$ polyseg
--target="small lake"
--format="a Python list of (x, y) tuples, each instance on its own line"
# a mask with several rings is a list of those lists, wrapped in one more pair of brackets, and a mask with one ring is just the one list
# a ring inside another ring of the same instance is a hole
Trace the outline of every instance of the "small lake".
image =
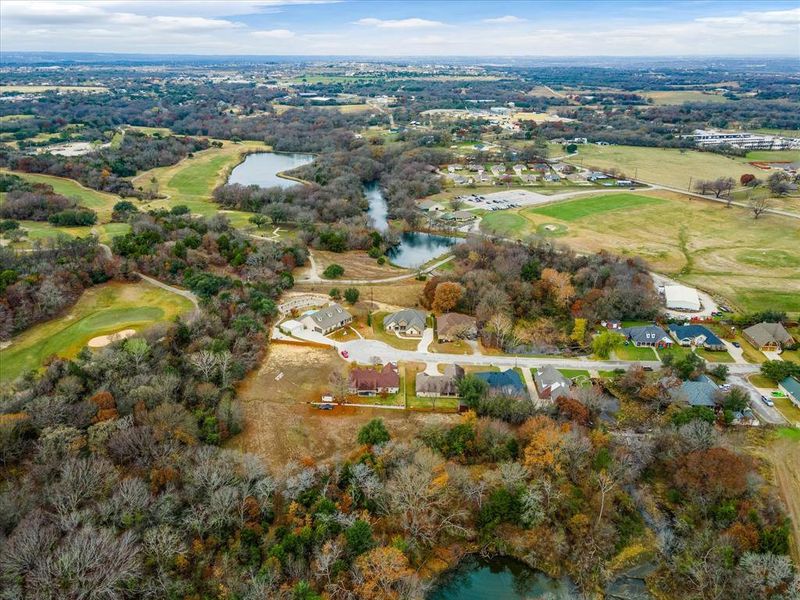
[[(400, 244), (389, 249), (387, 255), (391, 262), (400, 267), (412, 269), (420, 266), (444, 254), (454, 245), (459, 242), (461, 238), (418, 232), (405, 232), (401, 234)], [(364, 185), (364, 193), (369, 203), (368, 214), (373, 226), (380, 232), (385, 232), (389, 229), (388, 216), (388, 205), (377, 182)]]
[(286, 178), (279, 177), (278, 173), (291, 170), (307, 164), (314, 160), (314, 156), (310, 154), (292, 153), (258, 152), (247, 155), (244, 161), (233, 169), (228, 179), (228, 184), (256, 185), (263, 187), (289, 187), (297, 184), (297, 182)]
[(549, 594), (554, 598), (566, 600), (579, 597), (574, 585), (567, 578), (560, 580), (554, 579), (539, 571), (530, 568), (522, 562), (506, 557), (496, 557), (488, 559), (473, 557), (463, 559), (456, 569), (443, 575), (440, 581), (427, 596), (427, 600), (531, 600)]

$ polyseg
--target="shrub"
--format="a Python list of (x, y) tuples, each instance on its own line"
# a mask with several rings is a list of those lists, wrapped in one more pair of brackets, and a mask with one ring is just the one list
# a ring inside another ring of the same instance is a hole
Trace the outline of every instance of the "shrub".
[(360, 295), (359, 290), (355, 288), (347, 288), (344, 293), (344, 297), (347, 301), (347, 302), (351, 304), (355, 304), (358, 300)]
[(377, 418), (370, 421), (359, 430), (357, 440), (359, 444), (370, 445), (377, 445), (390, 441), (390, 436), (382, 420)]
[(323, 277), (330, 279), (335, 279), (341, 277), (344, 273), (344, 268), (340, 265), (334, 263), (328, 266), (323, 272)]

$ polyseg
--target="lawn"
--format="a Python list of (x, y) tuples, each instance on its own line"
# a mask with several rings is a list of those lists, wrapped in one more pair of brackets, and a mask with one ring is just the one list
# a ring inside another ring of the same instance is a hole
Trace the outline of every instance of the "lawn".
[[(567, 378), (574, 379), (579, 377), (590, 378), (590, 374), (588, 370), (576, 369), (558, 369), (559, 372)], [(535, 369), (531, 369), (531, 373), (535, 375), (536, 371)]]
[(792, 427), (781, 427), (776, 430), (778, 436), (787, 439), (794, 441), (800, 442), (800, 429)]
[(700, 348), (695, 351), (699, 356), (710, 362), (717, 363), (731, 363), (735, 362), (732, 356), (726, 351), (722, 352), (716, 351), (710, 351)]
[(586, 217), (614, 211), (622, 211), (648, 205), (661, 203), (663, 201), (656, 197), (625, 193), (618, 194), (606, 194), (583, 199), (571, 200), (528, 210), (533, 213), (546, 216), (563, 221), (571, 222)]
[(637, 347), (631, 344), (620, 346), (613, 351), (617, 359), (627, 361), (657, 361), (658, 359), (654, 350), (648, 347)]
[(772, 396), (772, 399), (775, 405), (775, 406), (790, 423), (796, 425), (800, 424), (800, 409), (785, 396), (781, 397)]
[(636, 92), (640, 95), (653, 100), (653, 105), (677, 105), (690, 102), (697, 103), (724, 103), (730, 100), (721, 94), (712, 94), (700, 91), (692, 90), (676, 90), (674, 91), (656, 91)]
[(748, 152), (745, 159), (749, 161), (788, 162), (795, 162), (800, 161), (800, 150), (758, 150)]
[(100, 243), (110, 243), (113, 237), (127, 233), (130, 229), (130, 225), (126, 223), (109, 223), (102, 225), (79, 227), (56, 227), (46, 222), (30, 221), (20, 221), (20, 226), (27, 231), (27, 236), (19, 244), (12, 246), (22, 248), (29, 247), (33, 241), (55, 238), (62, 234), (71, 237), (85, 237), (97, 233)]
[(799, 260), (800, 220), (774, 215), (762, 216), (756, 221), (746, 209), (736, 207), (730, 208), (708, 201), (689, 198), (679, 193), (664, 191), (650, 191), (634, 194), (610, 194), (611, 198), (618, 196), (652, 198), (656, 201), (630, 205), (623, 210), (597, 210), (604, 205), (603, 195), (571, 200), (560, 204), (522, 209), (516, 213), (530, 222), (523, 228), (517, 227), (518, 235), (532, 234), (548, 223), (563, 226), (559, 239), (580, 252), (610, 251), (625, 256), (638, 256), (646, 260), (653, 270), (664, 273), (720, 297), (742, 311), (757, 311), (768, 307), (800, 314), (800, 269), (795, 265)]
[(60, 177), (38, 174), (15, 172), (13, 173), (26, 180), (36, 183), (45, 183), (51, 185), (56, 193), (78, 200), (79, 205), (92, 209), (98, 214), (98, 223), (105, 223), (110, 221), (113, 206), (122, 199), (119, 196), (86, 188), (74, 180)]
[(640, 181), (662, 184), (682, 189), (687, 189), (691, 180), (696, 181), (700, 179), (715, 179), (719, 177), (733, 177), (737, 182), (742, 174), (749, 173), (763, 179), (764, 172), (747, 163), (751, 160), (776, 160), (772, 152), (764, 154), (764, 158), (729, 158), (716, 153), (666, 148), (654, 148), (618, 145), (600, 146), (588, 144), (579, 146), (578, 153), (565, 159), (566, 162), (601, 170), (615, 168), (628, 177), (632, 177)]
[(765, 389), (777, 389), (777, 384), (771, 380), (760, 374), (753, 374), (748, 377), (748, 379), (755, 387)]
[(515, 237), (523, 233), (528, 224), (527, 220), (516, 212), (500, 211), (496, 211), (485, 214), (482, 218), (481, 227), (484, 231), (493, 233), (497, 235), (508, 237)]
[(129, 328), (140, 330), (157, 322), (166, 321), (191, 309), (192, 305), (186, 298), (144, 282), (128, 284), (114, 282), (96, 286), (85, 291), (75, 305), (64, 315), (37, 325), (12, 338), (10, 347), (0, 351), (0, 380), (9, 381), (30, 370), (39, 368), (48, 356), (55, 355), (69, 358), (75, 356), (90, 339)]

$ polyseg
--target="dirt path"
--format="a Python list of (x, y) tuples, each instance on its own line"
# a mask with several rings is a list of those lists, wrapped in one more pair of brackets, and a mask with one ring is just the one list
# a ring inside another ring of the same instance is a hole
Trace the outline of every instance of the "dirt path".
[(780, 490), (781, 496), (787, 508), (791, 523), (793, 542), (791, 552), (796, 565), (800, 560), (800, 442), (787, 439), (779, 439), (771, 444), (766, 450), (767, 456), (774, 467), (775, 481)]

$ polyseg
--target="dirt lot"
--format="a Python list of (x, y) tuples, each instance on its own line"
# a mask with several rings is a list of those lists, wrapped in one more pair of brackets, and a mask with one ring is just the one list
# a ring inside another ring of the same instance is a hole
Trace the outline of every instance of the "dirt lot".
[(414, 308), (419, 306), (419, 298), (426, 282), (408, 279), (391, 284), (361, 285), (343, 285), (335, 281), (317, 284), (310, 284), (299, 282), (293, 288), (292, 292), (318, 293), (327, 295), (331, 288), (337, 287), (343, 292), (345, 288), (354, 287), (359, 290), (361, 302), (373, 300), (378, 303), (382, 303), (389, 306)]
[[(317, 462), (345, 457), (358, 446), (355, 441), (358, 429), (372, 418), (382, 418), (394, 439), (409, 439), (428, 423), (457, 422), (458, 415), (415, 413), (396, 410), (335, 407), (332, 411), (321, 411), (306, 403), (318, 399), (326, 389), (330, 374), (337, 369), (344, 370), (345, 365), (332, 350), (289, 345), (273, 344), (260, 368), (249, 377), (238, 391), (243, 404), (246, 424), (243, 433), (232, 439), (228, 446), (259, 455), (271, 469), (280, 469), (289, 461), (310, 458)], [(282, 372), (283, 378), (275, 379)]]
[[(396, 276), (406, 274), (408, 270), (393, 266), (388, 261), (382, 265), (378, 265), (377, 260), (368, 256), (366, 252), (356, 251), (337, 253), (318, 250), (314, 250), (313, 255), (318, 267), (320, 276), (327, 266), (335, 263), (345, 268), (343, 279), (376, 279)], [(335, 285), (335, 280), (330, 281)]]

